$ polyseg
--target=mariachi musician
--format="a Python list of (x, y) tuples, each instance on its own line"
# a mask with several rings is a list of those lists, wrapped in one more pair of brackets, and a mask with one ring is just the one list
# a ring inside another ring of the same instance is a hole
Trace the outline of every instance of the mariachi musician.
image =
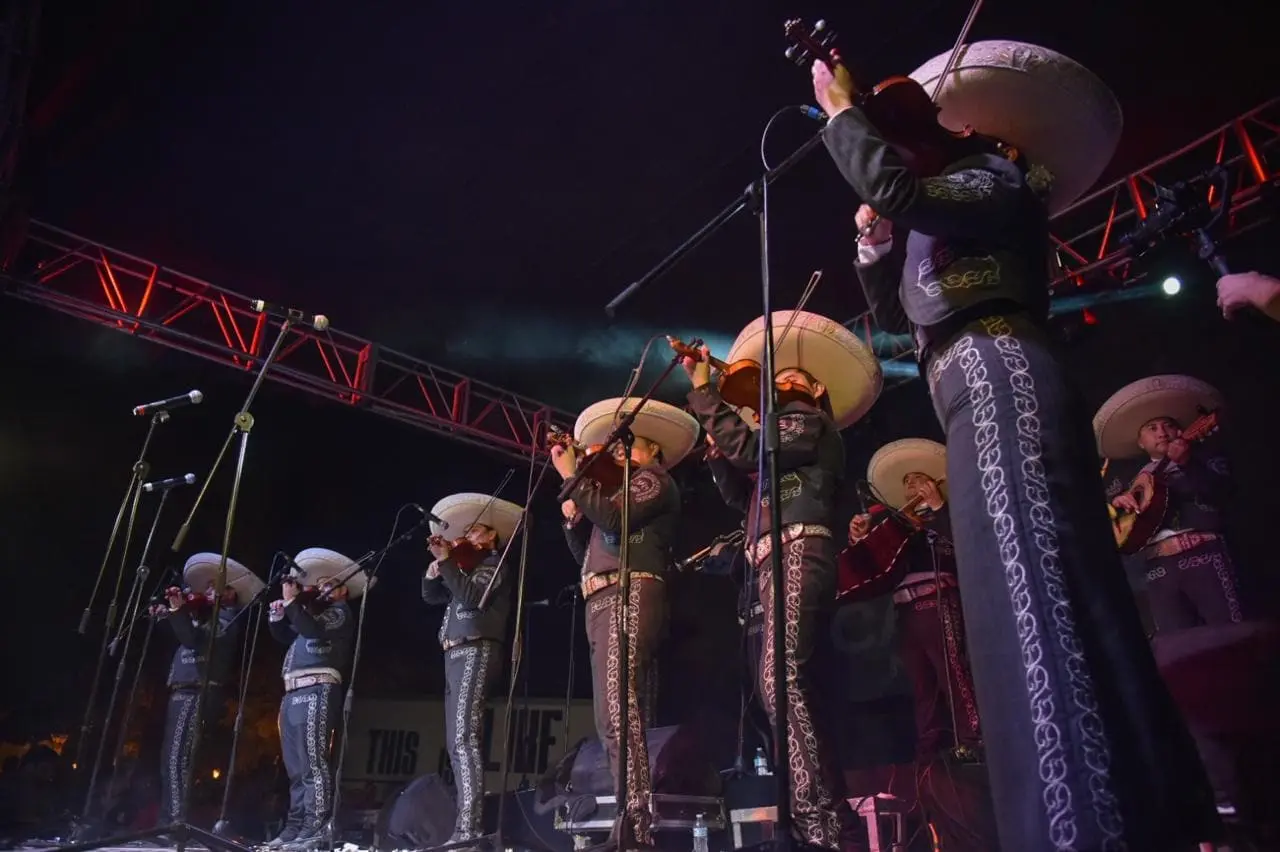
[[(921, 439), (904, 439), (887, 444), (875, 453), (868, 466), (867, 478), (878, 498), (891, 509), (907, 516), (909, 532), (902, 532), (898, 519), (882, 518), (878, 523), (892, 525), (893, 543), (903, 542), (888, 558), (892, 565), (878, 566), (891, 571), (898, 582), (893, 590), (900, 655), (912, 681), (915, 705), (917, 764), (931, 763), (941, 750), (949, 748), (958, 759), (975, 759), (981, 748), (979, 718), (964, 638), (964, 621), (961, 608), (950, 519), (942, 486), (946, 471), (946, 448), (937, 442)], [(842, 562), (873, 530), (872, 514), (859, 514), (852, 519), (848, 530), (851, 549), (841, 554)]]
[[(665, 629), (665, 576), (672, 562), (671, 552), (681, 515), (680, 490), (667, 471), (691, 452), (698, 435), (697, 423), (686, 412), (665, 403), (649, 400), (640, 409), (632, 425), (632, 473), (627, 502), (630, 581), (627, 632), (629, 639), (628, 661), (621, 661), (618, 643), (621, 600), (617, 591), (622, 523), (621, 463), (624, 451), (622, 441), (607, 449), (600, 446), (613, 431), (619, 414), (634, 410), (636, 399), (608, 399), (587, 407), (576, 420), (572, 445), (555, 444), (551, 459), (565, 481), (577, 474), (579, 449), (610, 454), (596, 459), (562, 504), (567, 544), (581, 567), (581, 589), (586, 607), (586, 628), (591, 657), (595, 724), (617, 786), (619, 778), (618, 736), (627, 736), (627, 801), (619, 807), (610, 843), (652, 845), (651, 777), (645, 732), (651, 720), (645, 718), (641, 692)], [(628, 689), (628, 718), (621, 721), (621, 689)]]
[(1049, 217), (1077, 199), (1101, 174), (1116, 148), (1122, 124), (1118, 102), (1102, 81), (1070, 58), (1036, 45), (1007, 41), (970, 43), (864, 93), (836, 56), (812, 65), (814, 94), (829, 117), (823, 139), (836, 166), (864, 204), (857, 213), (859, 278), (877, 325), (886, 332), (915, 334), (918, 361), (946, 436), (952, 520), (975, 686), (987, 728), (1000, 734), (984, 744), (1001, 845), (1018, 852), (1071, 848), (1175, 849), (1205, 840), (1220, 829), (1211, 793), (1189, 736), (1154, 665), (1103, 511), (1104, 500), (1085, 409), (1048, 332)]
[[(882, 376), (876, 357), (846, 328), (824, 317), (801, 311), (773, 313), (779, 437), (779, 495), (782, 524), (781, 535), (787, 619), (784, 632), (787, 670), (797, 673), (787, 682), (788, 714), (786, 721), (795, 830), (801, 842), (826, 850), (839, 850), (843, 825), (851, 822), (848, 804), (838, 793), (841, 787), (824, 710), (815, 703), (813, 660), (818, 643), (825, 634), (835, 598), (834, 503), (845, 469), (844, 445), (839, 432), (865, 415), (881, 390)], [(691, 407), (714, 442), (717, 454), (708, 460), (723, 497), (747, 516), (746, 554), (756, 573), (764, 627), (764, 646), (758, 674), (767, 712), (773, 722), (775, 700), (773, 593), (769, 495), (759, 484), (761, 434), (723, 397), (721, 385), (711, 379), (708, 350), (704, 347), (682, 361), (694, 387), (687, 396)], [(731, 365), (761, 360), (766, 330), (762, 317), (739, 334), (726, 360)]]
[(369, 579), (363, 570), (354, 570), (355, 562), (340, 554), (323, 548), (309, 548), (296, 555), (291, 573), (282, 582), (282, 598), (270, 604), (269, 629), (273, 637), (288, 647), (282, 669), (285, 693), (280, 707), (279, 724), (283, 761), (290, 783), (289, 809), (282, 832), (266, 845), (311, 848), (327, 844), (334, 796), (330, 749), (340, 717), (344, 678), (351, 664), (355, 631), (354, 613), (348, 602), (365, 592)]
[[(216, 579), (221, 559), (218, 553), (198, 553), (187, 559), (182, 577), (187, 590), (169, 588), (165, 593), (166, 602), (153, 609), (154, 614), (164, 616), (179, 642), (170, 667), (167, 681), (169, 693), (161, 754), (161, 813), (174, 823), (182, 818), (182, 799), (186, 775), (189, 770), (200, 686), (204, 671), (210, 629), (209, 618), (216, 595)], [(207, 724), (213, 709), (219, 706), (234, 664), (243, 622), (235, 616), (265, 587), (260, 579), (240, 563), (228, 558), (225, 585), (219, 612), (213, 663), (209, 668), (209, 687), (201, 717)]]
[(431, 509), (433, 535), (428, 544), (434, 559), (423, 578), (422, 595), (426, 604), (446, 606), (438, 636), (445, 658), (445, 731), (457, 792), (456, 823), (448, 844), (466, 843), (482, 837), (485, 771), (482, 749), (484, 709), (489, 696), (501, 678), (512, 583), (500, 556), (521, 523), (522, 507), (484, 494), (462, 493), (443, 498)]
[[(1094, 423), (1099, 452), (1106, 460), (1141, 459), (1144, 465), (1129, 487), (1112, 499), (1112, 506), (1125, 513), (1164, 512), (1151, 527), (1157, 531), (1145, 542), (1136, 542), (1144, 562), (1148, 604), (1157, 635), (1201, 625), (1238, 624), (1244, 616), (1236, 572), (1223, 531), (1223, 509), (1232, 487), (1227, 460), (1204, 444), (1191, 442), (1183, 432), (1203, 413), (1219, 408), (1222, 399), (1214, 388), (1197, 379), (1179, 374), (1148, 377), (1119, 389), (1097, 412)], [(1167, 499), (1152, 507), (1157, 487), (1167, 492)]]

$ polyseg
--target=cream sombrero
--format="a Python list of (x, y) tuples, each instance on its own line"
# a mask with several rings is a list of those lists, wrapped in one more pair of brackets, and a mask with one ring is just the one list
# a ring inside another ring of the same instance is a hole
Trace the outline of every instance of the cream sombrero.
[[(1097, 181), (1116, 150), (1123, 125), (1122, 112), (1115, 95), (1097, 76), (1070, 58), (1044, 47), (1020, 42), (999, 40), (978, 42), (962, 46), (954, 68), (938, 96), (940, 124), (956, 132), (968, 127), (983, 135), (991, 136), (1018, 148), (1031, 167), (1039, 166), (1051, 173), (1053, 181), (1048, 198), (1049, 213), (1057, 213), (1077, 199)], [(931, 95), (951, 53), (947, 53), (932, 58), (910, 75)]]
[[(183, 572), (183, 582), (197, 592), (203, 592), (207, 585), (216, 580), (222, 555), (216, 553), (202, 552), (193, 555), (186, 561)], [(246, 604), (265, 587), (265, 583), (246, 567), (233, 559), (227, 557), (226, 580), (227, 585), (236, 590), (238, 599)]]
[[(827, 388), (834, 418), (840, 430), (850, 426), (866, 414), (881, 392), (883, 379), (880, 364), (873, 352), (843, 325), (825, 317), (802, 311), (778, 311), (773, 313), (776, 370), (799, 368), (812, 375)], [(745, 358), (762, 362), (765, 342), (764, 318), (760, 317), (747, 326), (735, 340), (725, 360), (730, 364)], [(790, 330), (782, 334), (790, 323)]]
[(302, 574), (298, 581), (305, 586), (319, 586), (328, 581), (344, 580), (350, 599), (358, 598), (368, 589), (369, 579), (364, 570), (352, 570), (356, 563), (344, 555), (325, 548), (308, 548), (298, 553), (293, 560)]
[[(680, 462), (693, 448), (698, 438), (700, 428), (696, 420), (687, 412), (670, 404), (654, 400), (646, 401), (636, 417), (631, 431), (636, 435), (658, 444), (662, 451), (664, 467), (670, 469)], [(638, 400), (634, 398), (613, 398), (594, 403), (579, 414), (574, 429), (574, 440), (586, 447), (603, 443), (616, 427), (616, 417), (633, 410)]]
[(1157, 417), (1170, 417), (1185, 428), (1200, 415), (1199, 408), (1214, 409), (1221, 405), (1222, 397), (1216, 389), (1201, 380), (1186, 375), (1159, 375), (1145, 378), (1127, 385), (1116, 392), (1100, 407), (1092, 422), (1100, 456), (1110, 459), (1122, 459), (1144, 455), (1137, 442), (1141, 427)]
[(451, 540), (464, 536), (471, 525), (478, 523), (495, 530), (503, 544), (510, 540), (519, 525), (523, 510), (520, 506), (505, 500), (493, 498), (489, 495), (476, 493), (457, 493), (441, 499), (432, 508), (431, 513), (445, 522), (446, 526), (431, 522), (431, 533)]
[(938, 481), (946, 478), (946, 449), (944, 445), (928, 439), (909, 438), (892, 442), (880, 448), (873, 456), (868, 465), (867, 478), (880, 498), (893, 508), (899, 508), (907, 501), (903, 480), (909, 473), (922, 473)]

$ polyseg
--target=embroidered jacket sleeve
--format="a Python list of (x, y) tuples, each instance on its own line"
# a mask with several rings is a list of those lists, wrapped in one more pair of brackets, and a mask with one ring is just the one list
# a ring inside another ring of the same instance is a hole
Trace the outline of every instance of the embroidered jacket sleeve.
[(191, 617), (186, 611), (180, 609), (175, 611), (170, 611), (167, 621), (181, 645), (192, 650), (203, 651), (207, 641), (207, 631), (193, 624)]
[(901, 302), (899, 291), (905, 259), (905, 239), (899, 239), (878, 245), (859, 244), (859, 256), (856, 268), (867, 305), (878, 327), (883, 331), (893, 334), (911, 333), (911, 325)]
[(585, 517), (580, 519), (573, 527), (565, 527), (564, 532), (566, 543), (577, 565), (581, 567), (585, 562), (593, 524)]
[(278, 618), (273, 615), (269, 620), (269, 633), (276, 641), (283, 645), (288, 646), (292, 645), (298, 634), (293, 627), (291, 623), (286, 617), (282, 615)]
[[(498, 565), (482, 564), (469, 573), (463, 572), (452, 559), (445, 558), (438, 563), (440, 577), (453, 598), (465, 608), (474, 610), (478, 608), (491, 579), (502, 567)], [(502, 583), (500, 578), (497, 582)]]
[(352, 633), (354, 626), (353, 620), (347, 617), (346, 608), (338, 606), (331, 606), (314, 616), (294, 599), (285, 608), (285, 614), (296, 633), (308, 639), (341, 639)]
[(442, 577), (428, 577), (424, 575), (421, 590), (423, 601), (429, 605), (446, 605), (451, 602), (452, 596)]
[[(709, 384), (688, 393), (688, 401), (706, 430), (712, 434), (717, 446), (727, 461), (740, 471), (752, 471), (758, 469), (761, 435), (763, 430), (751, 430), (734, 409), (725, 403), (714, 386)], [(826, 430), (824, 416), (819, 410), (805, 406), (804, 410), (786, 412), (779, 416), (780, 443), (778, 455), (780, 470), (791, 471), (815, 463), (819, 460), (821, 443)]]
[[(639, 469), (631, 478), (628, 503), (629, 523), (632, 530), (642, 529), (669, 509), (668, 495), (674, 484), (666, 474), (652, 469)], [(588, 479), (582, 479), (574, 488), (571, 497), (587, 520), (606, 533), (621, 534), (621, 505), (604, 495), (602, 489)]]
[(971, 165), (937, 177), (916, 178), (899, 154), (886, 142), (857, 107), (842, 111), (824, 127), (824, 141), (837, 167), (860, 198), (882, 216), (898, 225), (927, 235), (966, 238), (998, 238), (1022, 207), (1022, 181), (1015, 165), (992, 157), (973, 157)]
[(713, 479), (724, 502), (730, 507), (745, 512), (749, 510), (754, 489), (754, 484), (748, 474), (732, 465), (725, 457), (718, 456), (707, 460)]

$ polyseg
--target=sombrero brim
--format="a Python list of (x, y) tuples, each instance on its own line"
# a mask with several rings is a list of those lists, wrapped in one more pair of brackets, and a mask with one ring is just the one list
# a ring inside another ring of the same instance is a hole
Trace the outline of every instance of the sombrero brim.
[(1145, 378), (1127, 385), (1111, 396), (1095, 414), (1093, 425), (1099, 453), (1103, 458), (1118, 459), (1140, 457), (1145, 455), (1138, 444), (1139, 433), (1143, 425), (1158, 417), (1170, 417), (1185, 428), (1200, 415), (1200, 409), (1213, 410), (1222, 404), (1222, 397), (1214, 387), (1196, 378), (1182, 375), (1163, 375)]
[[(833, 320), (808, 312), (779, 311), (773, 313), (776, 371), (797, 368), (810, 374), (825, 386), (829, 395), (834, 419), (841, 430), (860, 420), (868, 412), (882, 391), (883, 377), (879, 361), (871, 350), (848, 329)], [(762, 316), (754, 321), (738, 335), (725, 360), (732, 363), (745, 358), (762, 362), (765, 343), (765, 327)], [(795, 322), (791, 324), (792, 314), (797, 314)], [(783, 335), (789, 323), (792, 327)]]
[[(968, 127), (1017, 147), (1029, 164), (1044, 166), (1055, 178), (1047, 202), (1050, 213), (1057, 213), (1080, 197), (1097, 181), (1116, 151), (1123, 126), (1122, 110), (1114, 94), (1100, 78), (1067, 56), (1037, 45), (1004, 40), (975, 42), (964, 46), (938, 97), (940, 124), (956, 132)], [(950, 57), (950, 52), (934, 57), (910, 75), (931, 95)]]
[(452, 540), (464, 536), (471, 525), (479, 523), (495, 530), (503, 543), (508, 542), (518, 527), (523, 509), (519, 506), (506, 500), (494, 499), (489, 495), (474, 493), (460, 493), (443, 498), (432, 509), (432, 513), (448, 524), (447, 528), (433, 522), (431, 526), (432, 533)]
[(867, 478), (880, 498), (893, 508), (899, 508), (907, 502), (903, 480), (906, 475), (912, 473), (922, 473), (938, 481), (946, 478), (946, 449), (944, 445), (925, 439), (903, 439), (886, 445), (874, 454), (868, 466)]
[(344, 579), (349, 599), (359, 598), (368, 588), (368, 575), (362, 570), (351, 571), (356, 562), (342, 554), (325, 548), (308, 548), (298, 553), (293, 561), (302, 572), (301, 583), (307, 586), (318, 586), (325, 582)]
[[(672, 468), (687, 456), (696, 443), (700, 429), (697, 421), (687, 412), (670, 404), (655, 400), (644, 402), (632, 427), (632, 433), (655, 443), (661, 448), (665, 468)], [(575, 442), (587, 447), (603, 443), (615, 429), (617, 416), (632, 411), (639, 400), (633, 398), (612, 398), (595, 403), (584, 410), (577, 419), (574, 429)]]
[[(215, 581), (219, 570), (221, 559), (220, 554), (204, 552), (191, 556), (184, 565), (183, 578), (185, 584), (195, 590), (203, 591), (209, 583)], [(244, 565), (228, 557), (226, 580), (227, 585), (235, 589), (239, 600), (246, 603), (254, 597), (265, 587), (265, 583)]]

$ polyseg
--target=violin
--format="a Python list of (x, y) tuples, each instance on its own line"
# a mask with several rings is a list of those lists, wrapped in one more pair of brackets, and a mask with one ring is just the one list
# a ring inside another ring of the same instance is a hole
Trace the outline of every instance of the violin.
[[(615, 494), (623, 487), (623, 466), (610, 454), (606, 454), (604, 458), (592, 463), (585, 476), (599, 484), (603, 492), (610, 495)], [(585, 459), (590, 458), (604, 451), (604, 445), (593, 445), (584, 447), (573, 440), (569, 434), (558, 430), (548, 430), (546, 438), (548, 449), (557, 445), (576, 452)]]
[[(758, 409), (761, 404), (761, 380), (763, 369), (761, 364), (751, 359), (741, 359), (731, 364), (708, 355), (705, 361), (718, 372), (718, 388), (721, 398), (728, 404), (738, 408), (747, 408), (755, 412), (755, 420), (759, 421)], [(776, 381), (779, 408), (797, 400), (818, 408), (818, 403), (811, 391), (798, 382), (791, 380)], [(704, 357), (701, 351), (669, 335), (667, 339), (673, 351), (682, 357), (702, 361)]]
[(487, 549), (481, 549), (464, 536), (447, 542), (443, 536), (431, 536), (430, 542), (437, 545), (447, 543), (450, 548), (448, 559), (454, 563), (463, 573), (471, 573), (488, 557), (491, 551)]
[(180, 589), (176, 587), (170, 587), (165, 594), (165, 601), (155, 604), (152, 608), (152, 613), (158, 616), (166, 616), (170, 613), (167, 600), (170, 594), (175, 592), (181, 597), (180, 610), (188, 612), (190, 616), (199, 621), (206, 621), (212, 610), (212, 603), (206, 595), (193, 592), (188, 589)]

